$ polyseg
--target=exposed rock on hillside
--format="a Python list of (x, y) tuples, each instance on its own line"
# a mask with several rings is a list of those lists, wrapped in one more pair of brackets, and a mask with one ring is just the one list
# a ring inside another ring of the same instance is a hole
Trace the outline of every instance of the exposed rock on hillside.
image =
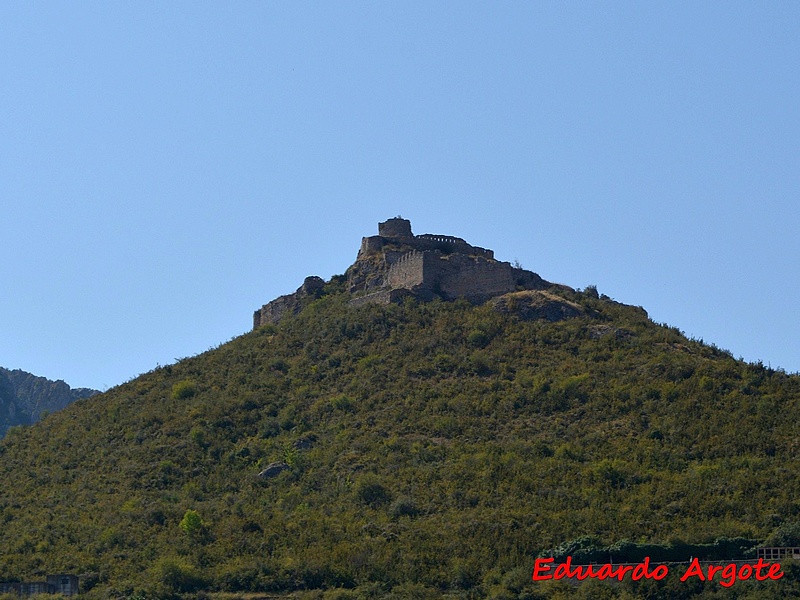
[(58, 411), (76, 400), (98, 394), (98, 391), (86, 388), (77, 388), (73, 389), (62, 380), (54, 381), (19, 370), (11, 370), (0, 367), (0, 437), (4, 436), (9, 427), (17, 425), (29, 425), (39, 420), (44, 413)]
[(298, 313), (304, 304), (304, 301), (318, 297), (325, 284), (324, 280), (319, 277), (313, 276), (305, 278), (304, 282), (294, 293), (285, 295), (279, 297), (254, 312), (254, 329), (262, 325), (269, 323), (276, 323), (285, 315), (290, 315)]
[(549, 291), (523, 291), (506, 294), (492, 300), (492, 305), (498, 312), (517, 315), (523, 320), (529, 321), (542, 319), (553, 322), (584, 315), (587, 311), (578, 304), (567, 300)]
[(290, 469), (290, 466), (285, 462), (273, 462), (267, 466), (267, 467), (257, 475), (262, 478), (270, 478), (276, 476), (285, 470)]

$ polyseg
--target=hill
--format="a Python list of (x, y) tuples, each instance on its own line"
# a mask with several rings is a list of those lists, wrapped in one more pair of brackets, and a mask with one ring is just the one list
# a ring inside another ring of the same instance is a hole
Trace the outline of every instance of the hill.
[(54, 381), (20, 370), (11, 370), (0, 367), (0, 439), (4, 436), (9, 427), (20, 425), (28, 425), (39, 420), (42, 416), (61, 409), (78, 399), (88, 397), (99, 393), (98, 391), (86, 388), (71, 388), (63, 380)]
[(0, 580), (34, 579), (48, 573), (78, 573), (89, 598), (163, 598), (225, 592), (287, 594), (309, 598), (369, 598), (720, 597), (780, 598), (798, 592), (798, 568), (786, 565), (787, 578), (776, 582), (741, 582), (724, 591), (717, 583), (667, 581), (574, 587), (530, 582), (534, 557), (563, 549), (647, 544), (659, 548), (750, 548), (764, 540), (797, 543), (800, 477), (797, 456), (800, 377), (737, 360), (723, 350), (686, 338), (678, 329), (652, 322), (643, 309), (618, 303), (590, 288), (582, 292), (544, 282), (473, 305), (469, 300), (387, 293), (381, 301), (353, 302), (360, 295), (386, 290), (386, 268), (373, 262), (372, 289), (353, 290), (353, 270), (283, 299), (281, 314), (247, 334), (200, 355), (155, 370), (99, 396), (81, 400), (30, 428), (14, 430), (0, 445)]

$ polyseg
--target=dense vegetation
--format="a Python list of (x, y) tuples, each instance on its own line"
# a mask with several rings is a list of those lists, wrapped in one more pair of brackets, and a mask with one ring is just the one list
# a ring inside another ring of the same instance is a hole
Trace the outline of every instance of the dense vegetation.
[[(589, 535), (597, 546), (617, 544), (712, 544), (720, 538), (795, 540), (800, 514), (798, 452), (800, 377), (735, 360), (725, 351), (687, 339), (677, 329), (652, 323), (641, 309), (615, 303), (594, 293), (563, 293), (586, 309), (587, 315), (559, 322), (532, 321), (463, 302), (350, 307), (336, 277), (323, 296), (277, 326), (266, 326), (201, 355), (147, 373), (100, 396), (82, 400), (31, 428), (14, 428), (0, 446), (0, 580), (33, 579), (52, 572), (79, 573), (90, 597), (164, 597), (212, 592), (293, 592), (308, 598), (450, 597), (461, 598), (620, 597), (781, 597), (797, 589), (798, 568), (786, 565), (787, 577), (777, 582), (742, 582), (727, 590), (714, 583), (583, 584), (580, 588), (529, 581), (535, 556)], [(257, 476), (273, 463), (283, 463), (270, 478)]]

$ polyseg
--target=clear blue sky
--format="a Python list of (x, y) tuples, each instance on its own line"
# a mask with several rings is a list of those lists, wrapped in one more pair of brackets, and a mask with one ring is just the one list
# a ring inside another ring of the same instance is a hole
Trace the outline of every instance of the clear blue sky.
[(651, 316), (741, 356), (792, 372), (800, 371), (800, 276), (800, 2), (414, 2), (0, 2), (0, 251), (0, 365), (103, 390), (177, 358), (196, 354), (249, 330), (254, 309), (298, 287), (305, 276), (340, 274), (353, 262), (362, 236), (376, 233), (377, 222), (399, 214), (411, 220), (416, 233), (455, 234), (555, 281), (581, 288), (590, 284), (619, 301), (645, 307)]

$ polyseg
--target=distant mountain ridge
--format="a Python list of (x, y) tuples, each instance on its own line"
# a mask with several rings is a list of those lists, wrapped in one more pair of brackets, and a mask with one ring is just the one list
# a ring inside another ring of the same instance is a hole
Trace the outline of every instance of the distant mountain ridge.
[(55, 381), (17, 369), (13, 370), (0, 367), (0, 438), (2, 438), (10, 427), (18, 425), (29, 425), (39, 420), (44, 414), (60, 410), (76, 400), (92, 396), (101, 392), (87, 388), (72, 388), (62, 380)]

